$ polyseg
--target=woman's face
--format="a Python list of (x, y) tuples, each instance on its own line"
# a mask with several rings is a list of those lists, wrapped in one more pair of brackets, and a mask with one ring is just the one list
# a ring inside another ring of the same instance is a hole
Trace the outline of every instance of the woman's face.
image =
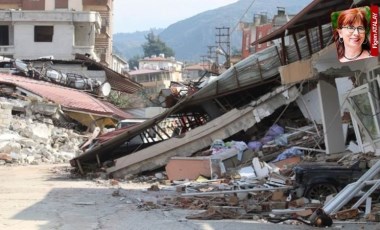
[(362, 46), (360, 45), (364, 42), (365, 36), (365, 28), (362, 23), (358, 22), (353, 23), (355, 24), (350, 25), (346, 25), (342, 26), (342, 28), (338, 30), (339, 34), (340, 37), (343, 38), (343, 43), (344, 41), (345, 48), (357, 48)]

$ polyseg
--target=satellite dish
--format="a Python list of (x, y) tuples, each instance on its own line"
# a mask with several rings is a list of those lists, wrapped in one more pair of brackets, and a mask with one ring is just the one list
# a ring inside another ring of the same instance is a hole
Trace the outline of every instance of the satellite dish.
[(108, 82), (104, 82), (100, 87), (100, 95), (107, 97), (110, 94), (111, 90), (111, 86)]

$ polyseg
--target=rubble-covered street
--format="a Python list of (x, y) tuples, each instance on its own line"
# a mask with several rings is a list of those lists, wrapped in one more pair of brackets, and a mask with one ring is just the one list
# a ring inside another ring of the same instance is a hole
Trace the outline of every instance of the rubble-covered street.
[[(159, 185), (160, 191), (150, 191), (153, 182), (138, 182), (134, 180), (129, 180), (118, 182), (99, 178), (89, 179), (83, 179), (73, 176), (70, 172), (71, 168), (66, 164), (53, 165), (49, 164), (35, 166), (0, 166), (0, 201), (1, 205), (0, 214), (0, 229), (99, 229), (185, 229), (201, 229), (205, 230), (220, 229), (260, 229), (265, 230), (274, 229), (315, 229), (299, 222), (292, 221), (279, 224), (273, 224), (261, 219), (253, 220), (194, 220), (186, 219), (186, 216), (198, 214), (202, 211), (177, 208), (165, 204), (165, 197), (170, 199), (180, 195), (169, 186)], [(380, 228), (379, 223), (351, 222), (335, 222), (331, 229), (339, 229), (354, 230), (358, 229), (373, 230)]]
[[(377, 17), (380, 0), (372, 1), (314, 0), (296, 15), (289, 18), (282, 7), (278, 7), (277, 16), (267, 25), (267, 16), (254, 17), (254, 24), (241, 25), (248, 54), (237, 59), (226, 53), (224, 65), (216, 62), (201, 71), (196, 70), (197, 77), (183, 81), (183, 63), (159, 53), (140, 59), (136, 71), (122, 70), (121, 58), (109, 63), (105, 46), (112, 49), (112, 36), (108, 36), (108, 19), (112, 18), (112, 0), (98, 1), (79, 1), (76, 9), (53, 12), (46, 9), (45, 16), (52, 22), (65, 22), (65, 26), (41, 26), (39, 11), (10, 9), (0, 13), (6, 24), (0, 26), (0, 42), (6, 51), (21, 31), (35, 31), (34, 44), (40, 53), (4, 54), (0, 66), (0, 229), (158, 229), (199, 229), (203, 230), (230, 229), (303, 229), (321, 228), (340, 229), (380, 229), (380, 58), (362, 56), (363, 48), (355, 58), (337, 57), (336, 48), (345, 40), (357, 43), (361, 39), (341, 38), (334, 29), (365, 35), (366, 29), (353, 20), (349, 25), (333, 27), (328, 9), (339, 12), (355, 5), (362, 8), (354, 10), (364, 19), (370, 17), (369, 10), (373, 8)], [(57, 59), (47, 56), (44, 49), (57, 46), (59, 34), (68, 34), (61, 39), (75, 42)], [(38, 2), (45, 5), (44, 1), (26, 0), (31, 6)], [(100, 20), (85, 19), (80, 16), (92, 15)], [(79, 52), (77, 46), (86, 47), (90, 52)], [(30, 6), (20, 0), (18, 7)], [(370, 40), (363, 39), (364, 48)], [(251, 49), (266, 44), (262, 49)], [(345, 59), (356, 62), (346, 64)], [(101, 12), (91, 12), (101, 7)], [(64, 9), (69, 7), (67, 0)]]

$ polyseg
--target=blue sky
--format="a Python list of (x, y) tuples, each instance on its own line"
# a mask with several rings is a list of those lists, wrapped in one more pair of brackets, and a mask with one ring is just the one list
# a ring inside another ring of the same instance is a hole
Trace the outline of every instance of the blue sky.
[(215, 9), (238, 1), (236, 0), (114, 0), (114, 24), (113, 33), (124, 33), (148, 30), (152, 28), (165, 28), (178, 21), (183, 20), (205, 11)]

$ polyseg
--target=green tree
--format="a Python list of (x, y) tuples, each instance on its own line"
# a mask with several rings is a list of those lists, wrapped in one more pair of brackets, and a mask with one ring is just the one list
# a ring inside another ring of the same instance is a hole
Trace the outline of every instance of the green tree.
[(138, 69), (139, 65), (139, 60), (141, 59), (140, 55), (136, 55), (134, 56), (128, 60), (129, 68), (131, 70), (133, 70)]
[(154, 55), (164, 54), (166, 58), (167, 57), (170, 57), (175, 55), (173, 50), (170, 47), (166, 46), (165, 42), (161, 41), (158, 35), (157, 37), (152, 30), (145, 37), (147, 41), (147, 42), (142, 45), (143, 50), (144, 52), (144, 56), (147, 57)]

